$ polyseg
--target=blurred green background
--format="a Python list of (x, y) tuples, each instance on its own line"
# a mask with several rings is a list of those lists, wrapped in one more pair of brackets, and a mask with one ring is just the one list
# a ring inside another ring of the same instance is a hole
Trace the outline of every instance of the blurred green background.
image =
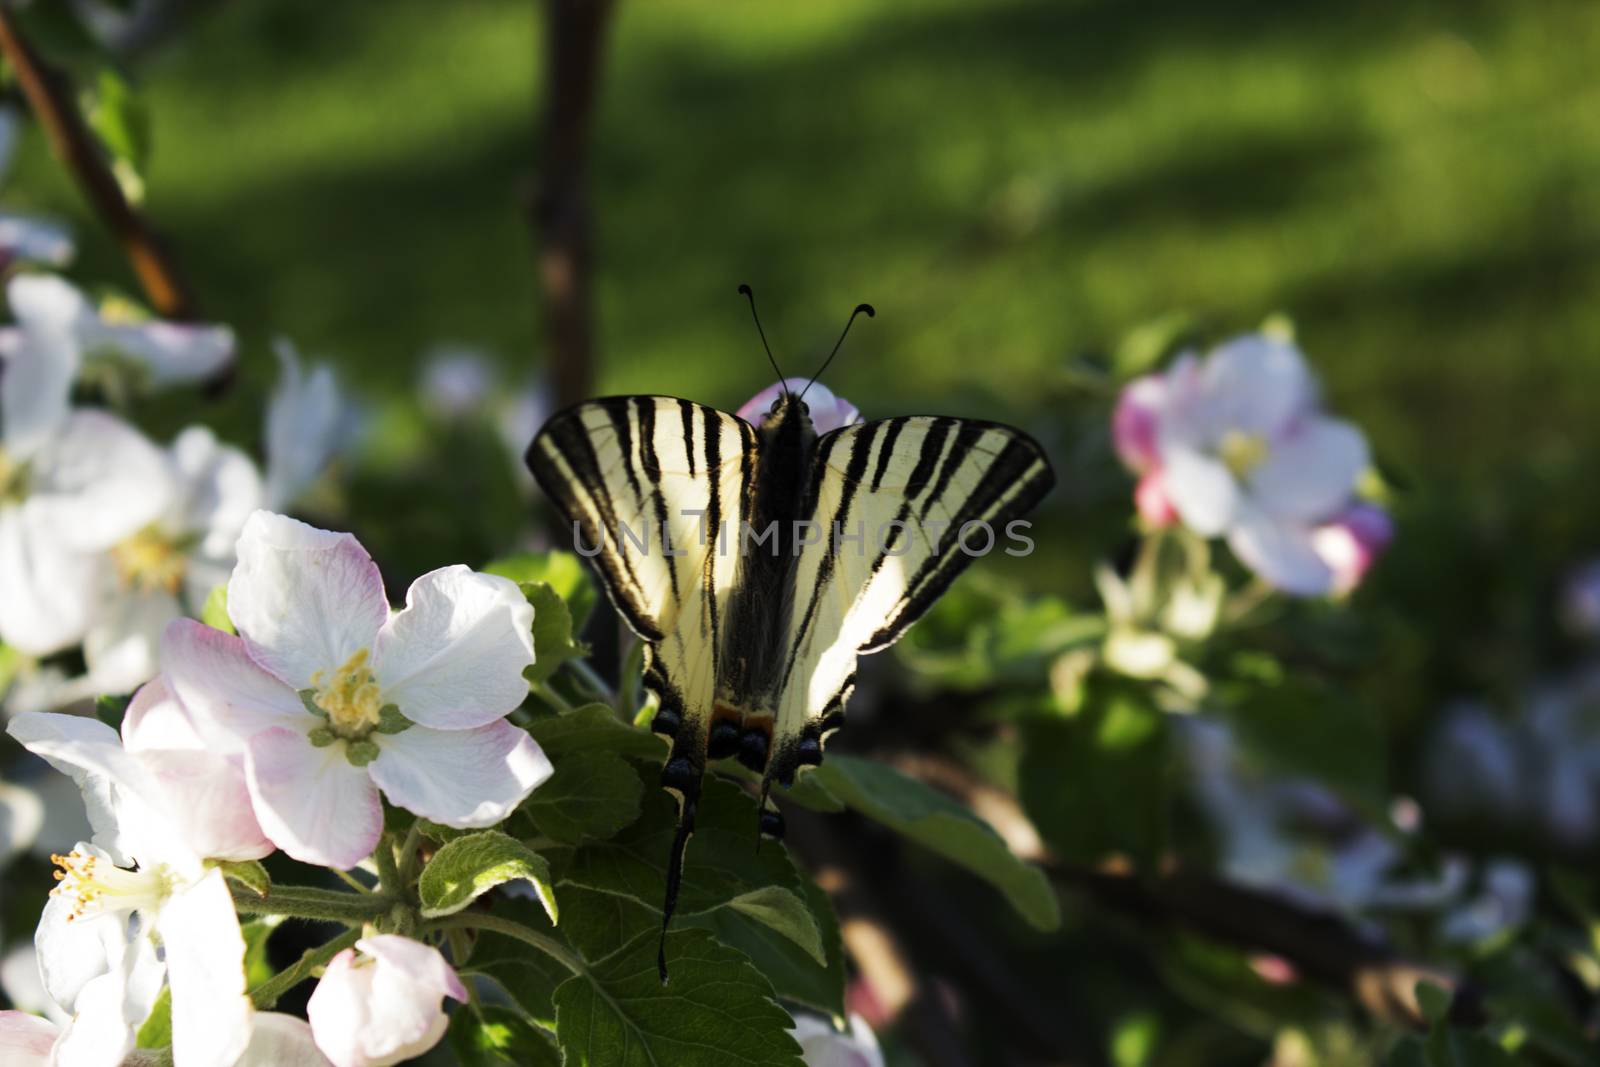
[[(1070, 357), (1102, 349), (1151, 317), (1184, 312), (1211, 336), (1250, 328), (1274, 310), (1291, 313), (1335, 403), (1365, 424), (1385, 460), (1419, 480), (1568, 465), (1600, 444), (1600, 425), (1586, 411), (1600, 388), (1600, 85), (1600, 7), (1579, 3), (1160, 3), (819, 0), (777, 6), (654, 0), (620, 5), (607, 64), (593, 164), (604, 388), (672, 392), (733, 406), (768, 380), (735, 284), (755, 283), (785, 366), (798, 374), (826, 350), (849, 306), (870, 299), (880, 311), (830, 373), (831, 385), (883, 412), (957, 403), (1025, 415), (1061, 395), (1050, 386)], [(482, 343), (518, 370), (541, 360), (524, 195), (536, 170), (540, 48), (536, 6), (522, 0), (332, 5), (306, 0), (240, 0), (207, 6), (135, 71), (155, 122), (150, 207), (198, 281), (207, 310), (241, 328), (253, 345), (252, 381), (271, 378), (262, 338), (279, 331), (342, 361), (362, 385), (381, 395), (409, 389), (422, 350), (440, 339)], [(89, 252), (85, 277), (121, 268), (35, 141), (16, 186), (79, 218)]]

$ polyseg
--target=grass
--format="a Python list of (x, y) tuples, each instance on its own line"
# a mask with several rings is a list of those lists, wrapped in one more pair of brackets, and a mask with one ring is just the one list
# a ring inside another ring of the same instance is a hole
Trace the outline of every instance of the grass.
[[(1580, 4), (1180, 4), (1048, 3), (1013, 0), (726, 5), (703, 0), (653, 0), (621, 5), (599, 118), (594, 166), (604, 387), (673, 392), (733, 406), (764, 383), (763, 362), (734, 285), (753, 282), (786, 367), (808, 369), (859, 299), (879, 307), (829, 375), (835, 388), (881, 414), (932, 407), (1045, 421), (1076, 402), (1062, 367), (1155, 316), (1182, 311), (1212, 336), (1250, 328), (1275, 310), (1292, 314), (1337, 406), (1366, 425), (1384, 459), (1416, 482), (1497, 477), (1534, 467), (1565, 472), (1600, 448), (1591, 398), (1600, 394), (1600, 83), (1592, 75), (1600, 9)], [(253, 384), (270, 377), (263, 339), (280, 331), (340, 360), (379, 396), (407, 396), (423, 350), (440, 339), (483, 343), (519, 374), (540, 362), (531, 253), (520, 203), (536, 168), (537, 22), (533, 3), (393, 1), (380, 7), (242, 0), (201, 19), (140, 73), (156, 123), (151, 206), (199, 280), (207, 308), (240, 326), (254, 347)], [(77, 203), (34, 145), (19, 185), (35, 199), (70, 212)], [(90, 246), (89, 268), (115, 268), (110, 250)]]

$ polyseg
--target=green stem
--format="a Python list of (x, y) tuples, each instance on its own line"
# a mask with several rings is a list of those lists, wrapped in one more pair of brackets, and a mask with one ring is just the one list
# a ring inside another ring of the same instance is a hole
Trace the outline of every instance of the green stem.
[(573, 705), (563, 697), (547, 682), (541, 682), (534, 686), (534, 692), (558, 711), (569, 711), (573, 709)]
[(565, 666), (569, 667), (591, 690), (600, 701), (612, 706), (616, 706), (618, 696), (586, 660), (578, 658), (566, 661)]
[(370, 894), (372, 889), (347, 872), (334, 868), (330, 871), (347, 885), (359, 893), (364, 894)]
[(309, 977), (316, 968), (324, 966), (338, 953), (351, 946), (362, 936), (362, 930), (356, 929), (346, 932), (318, 948), (307, 950), (295, 964), (264, 982), (251, 992), (252, 1000), (258, 1009), (267, 1010), (273, 1007), (281, 996), (300, 982)]
[(378, 871), (380, 891), (390, 899), (400, 899), (405, 891), (396, 861), (393, 836), (385, 832), (373, 854)]
[(401, 885), (408, 887), (414, 882), (417, 875), (418, 855), (418, 846), (421, 835), (420, 824), (414, 821), (399, 849)]
[(428, 921), (422, 928), (424, 933), (460, 929), (480, 929), (500, 934), (523, 942), (545, 953), (575, 974), (582, 975), (587, 973), (587, 966), (577, 955), (558, 941), (512, 920), (480, 912), (464, 912)]
[(243, 915), (273, 915), (307, 919), (336, 921), (358, 926), (390, 911), (393, 901), (384, 896), (371, 893), (364, 896), (309, 887), (274, 886), (266, 897), (234, 883), (231, 888), (236, 909)]

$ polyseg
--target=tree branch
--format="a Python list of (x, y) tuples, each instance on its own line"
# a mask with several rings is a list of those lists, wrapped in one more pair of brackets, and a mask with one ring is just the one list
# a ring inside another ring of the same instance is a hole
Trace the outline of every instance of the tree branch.
[(198, 318), (194, 297), (165, 246), (143, 215), (129, 203), (109, 166), (101, 146), (83, 118), (65, 75), (47, 64), (29, 44), (9, 6), (0, 3), (0, 50), (12, 66), (23, 94), (49, 140), (53, 153), (73, 176), (86, 198), (121, 246), (153, 308), (163, 317), (190, 322)]

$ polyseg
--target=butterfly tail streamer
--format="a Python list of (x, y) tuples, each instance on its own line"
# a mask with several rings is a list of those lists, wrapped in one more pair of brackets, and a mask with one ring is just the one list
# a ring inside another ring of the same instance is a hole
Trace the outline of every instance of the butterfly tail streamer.
[(668, 982), (668, 971), (665, 951), (667, 934), (676, 908), (688, 842), (693, 833), (696, 811), (696, 800), (686, 797), (681, 804), (678, 827), (672, 845), (667, 873), (661, 934), (658, 951), (658, 969), (661, 983), (664, 987)]

